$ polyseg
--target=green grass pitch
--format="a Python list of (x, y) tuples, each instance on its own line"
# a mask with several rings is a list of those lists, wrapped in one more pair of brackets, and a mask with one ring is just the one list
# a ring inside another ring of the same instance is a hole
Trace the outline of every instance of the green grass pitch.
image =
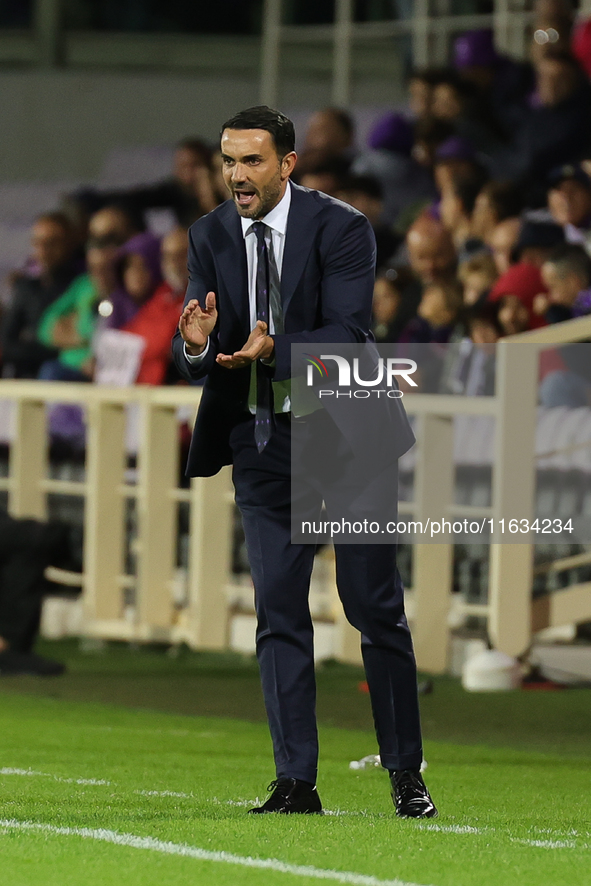
[(433, 694), (422, 698), (428, 783), (441, 814), (431, 822), (400, 821), (395, 817), (384, 771), (350, 771), (348, 762), (376, 751), (367, 697), (356, 690), (362, 674), (355, 668), (326, 664), (318, 672), (321, 751), (319, 791), (329, 816), (248, 817), (246, 811), (273, 777), (271, 753), (254, 663), (241, 657), (186, 654), (174, 660), (165, 654), (114, 646), (104, 653), (81, 654), (73, 643), (57, 644), (57, 655), (68, 660), (69, 674), (55, 681), (0, 678), (0, 881), (7, 886), (106, 886), (123, 883), (133, 886), (219, 886), (311, 886), (322, 881), (372, 886), (586, 886), (591, 883), (591, 715), (589, 690), (470, 695), (451, 679), (436, 679)]

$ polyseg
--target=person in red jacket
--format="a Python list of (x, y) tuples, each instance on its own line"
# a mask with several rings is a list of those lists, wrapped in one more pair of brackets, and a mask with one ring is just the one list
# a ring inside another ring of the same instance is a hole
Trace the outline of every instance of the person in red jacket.
[(144, 338), (146, 344), (142, 357), (136, 383), (159, 385), (164, 383), (171, 360), (171, 340), (178, 324), (188, 281), (187, 261), (188, 241), (186, 230), (176, 227), (162, 241), (161, 252), (162, 274), (165, 280), (156, 290), (151, 298), (145, 302), (132, 319), (123, 327), (124, 331), (131, 332)]

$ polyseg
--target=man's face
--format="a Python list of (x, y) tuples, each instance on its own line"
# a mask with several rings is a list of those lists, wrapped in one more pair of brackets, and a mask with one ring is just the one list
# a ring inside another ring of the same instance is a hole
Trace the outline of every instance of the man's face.
[(72, 251), (72, 244), (67, 232), (59, 223), (46, 219), (41, 219), (34, 224), (31, 237), (33, 256), (34, 260), (39, 264), (44, 272), (50, 272), (62, 265), (70, 258)]
[(123, 279), (126, 291), (133, 300), (138, 303), (142, 303), (151, 294), (152, 284), (152, 275), (145, 261), (141, 255), (137, 254), (130, 254), (126, 260), (123, 272)]
[(570, 272), (563, 274), (559, 273), (555, 265), (551, 261), (547, 261), (542, 267), (541, 271), (543, 280), (549, 292), (549, 298), (552, 303), (562, 305), (566, 307), (571, 307), (580, 291), (584, 288), (584, 281), (580, 279), (576, 273)]
[(336, 197), (359, 211), (367, 217), (371, 225), (375, 227), (379, 224), (383, 210), (383, 202), (378, 198), (370, 195), (362, 191), (348, 190), (343, 191), (337, 191)]
[(173, 175), (182, 186), (188, 190), (193, 190), (195, 186), (196, 172), (205, 165), (203, 157), (188, 147), (181, 147), (176, 150), (173, 163)]
[(482, 345), (493, 344), (497, 342), (499, 337), (497, 329), (491, 324), (481, 320), (475, 320), (470, 325), (470, 337), (473, 342), (478, 345)]
[(520, 231), (521, 223), (518, 218), (509, 218), (496, 225), (487, 241), (492, 251), (495, 264), (499, 274), (504, 273), (511, 266), (511, 257), (512, 251), (518, 239)]
[(573, 179), (566, 179), (556, 187), (551, 189), (548, 196), (548, 206), (555, 221), (559, 224), (571, 224), (579, 226), (586, 222), (591, 214), (591, 191), (580, 182)]
[(446, 232), (432, 233), (411, 229), (407, 236), (407, 244), (411, 268), (423, 284), (427, 285), (447, 278), (452, 272), (455, 260), (452, 242)]
[(113, 260), (114, 256), (110, 248), (103, 248), (92, 246), (87, 249), (86, 256), (86, 262), (88, 273), (92, 280), (100, 295), (105, 298), (115, 289), (117, 283)]
[(374, 286), (372, 306), (372, 311), (374, 318), (377, 323), (388, 324), (396, 315), (401, 300), (400, 293), (391, 281), (382, 277), (378, 277), (375, 282)]
[(337, 155), (347, 150), (351, 145), (351, 137), (349, 133), (343, 126), (335, 115), (329, 111), (318, 111), (312, 115), (309, 121), (305, 137), (305, 151), (312, 150), (328, 155)]
[(93, 214), (89, 222), (89, 246), (101, 248), (122, 246), (135, 232), (130, 220), (126, 214), (114, 207), (107, 207)]
[(554, 107), (567, 99), (575, 92), (577, 85), (576, 74), (572, 67), (557, 59), (545, 58), (539, 63), (537, 71), (537, 87), (540, 100), (543, 106)]
[(180, 229), (176, 229), (163, 238), (161, 249), (161, 264), (163, 276), (174, 292), (179, 293), (184, 293), (188, 282), (187, 255), (188, 249), (188, 240), (186, 232)]
[(321, 172), (319, 173), (309, 172), (301, 176), (300, 184), (304, 187), (319, 191), (330, 196), (336, 196), (340, 185), (340, 182), (337, 176), (330, 172)]
[(453, 189), (449, 187), (442, 192), (440, 204), (440, 214), (441, 220), (446, 229), (453, 232), (462, 221), (463, 211), (463, 207), (461, 202)]
[(413, 115), (418, 118), (425, 117), (430, 113), (432, 96), (432, 86), (425, 80), (423, 80), (419, 77), (412, 77), (408, 85), (409, 103)]
[(421, 299), (417, 312), (418, 316), (422, 318), (435, 327), (450, 325), (453, 321), (455, 317), (455, 313), (448, 305), (444, 290), (435, 283), (426, 287), (422, 295)]
[(448, 158), (448, 159), (436, 161), (434, 167), (434, 175), (436, 188), (441, 195), (453, 187), (454, 181), (457, 178), (470, 176), (474, 169), (474, 165), (471, 161), (459, 158)]
[(478, 238), (483, 239), (491, 234), (497, 222), (496, 212), (486, 191), (482, 191), (478, 195), (476, 199), (472, 216), (472, 231), (474, 236)]
[(436, 85), (433, 90), (431, 109), (433, 116), (438, 119), (447, 120), (455, 120), (462, 114), (462, 102), (459, 94), (455, 88), (449, 84), (443, 83)]
[(466, 275), (463, 290), (463, 301), (464, 305), (469, 307), (475, 304), (480, 298), (491, 286), (491, 281), (487, 274), (481, 271), (472, 271)]
[(279, 159), (272, 135), (264, 130), (255, 129), (239, 130), (227, 129), (222, 133), (221, 148), (224, 180), (239, 214), (244, 218), (259, 219), (268, 214), (277, 204), (284, 195), (288, 179), (295, 164), (296, 156), (294, 151)]
[(516, 295), (506, 295), (502, 299), (498, 317), (500, 323), (503, 329), (504, 335), (514, 335), (528, 330), (530, 322), (529, 314), (523, 302)]

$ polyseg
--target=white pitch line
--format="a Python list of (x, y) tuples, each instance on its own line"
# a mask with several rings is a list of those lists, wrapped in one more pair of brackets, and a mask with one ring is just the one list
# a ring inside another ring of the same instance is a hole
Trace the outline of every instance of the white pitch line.
[(152, 851), (164, 854), (191, 858), (196, 860), (230, 864), (245, 867), (264, 869), (298, 876), (335, 881), (353, 886), (420, 886), (399, 879), (385, 880), (369, 875), (337, 870), (318, 868), (312, 866), (291, 864), (274, 858), (264, 859), (236, 855), (222, 851), (211, 851), (187, 845), (103, 829), (60, 827), (44, 823), (22, 822), (15, 820), (0, 820), (0, 828), (27, 831), (35, 831), (62, 836), (75, 836), (132, 848)]
[(57, 782), (69, 784), (104, 786), (111, 786), (111, 782), (101, 779), (65, 778), (50, 774), (27, 769), (28, 770), (6, 767), (0, 769), (0, 775), (13, 775), (35, 777), (42, 777), (49, 778)]
[(468, 834), (472, 835), (477, 834), (484, 834), (496, 830), (493, 828), (479, 828), (467, 825), (444, 825), (419, 821), (414, 823), (416, 828), (421, 830), (445, 833), (450, 833), (463, 835)]
[(512, 842), (523, 844), (537, 848), (550, 849), (573, 849), (586, 850), (590, 848), (588, 844), (582, 843), (578, 844), (575, 840), (532, 840), (516, 838), (511, 838)]
[[(537, 848), (552, 849), (571, 849), (586, 850), (591, 847), (586, 843), (577, 843), (573, 837), (589, 837), (587, 833), (579, 833), (573, 830), (566, 834), (548, 829), (544, 829), (543, 833), (557, 837), (566, 837), (570, 839), (548, 840), (517, 838), (512, 837), (508, 834), (499, 831), (493, 827), (483, 827), (479, 828), (471, 826), (453, 825), (445, 825), (423, 822), (415, 822), (414, 827), (419, 830), (464, 835), (480, 835), (494, 833), (498, 833), (502, 836), (506, 836), (512, 842)], [(540, 829), (533, 828), (532, 830), (540, 832)]]
[[(590, 838), (591, 832), (578, 832), (573, 829), (566, 832), (547, 829), (531, 828), (535, 832), (562, 839), (544, 840), (514, 838), (492, 827), (478, 827), (467, 825), (447, 825), (416, 820), (413, 824), (414, 829), (428, 831), (461, 835), (478, 835), (498, 833), (512, 841), (537, 848), (555, 849), (560, 848), (586, 850), (591, 847), (588, 843), (577, 843), (574, 838)], [(99, 786), (117, 786), (116, 783), (101, 779), (66, 778), (30, 769), (5, 767), (0, 769), (0, 775), (6, 775), (49, 778), (59, 783)], [(184, 799), (196, 799), (192, 793), (167, 790), (133, 790), (135, 794), (148, 797), (168, 797)], [(264, 802), (258, 798), (254, 800), (221, 800), (215, 797), (210, 801), (223, 805), (238, 807), (251, 807)], [(363, 811), (356, 812), (341, 810), (323, 810), (326, 816), (363, 816), (367, 814)]]

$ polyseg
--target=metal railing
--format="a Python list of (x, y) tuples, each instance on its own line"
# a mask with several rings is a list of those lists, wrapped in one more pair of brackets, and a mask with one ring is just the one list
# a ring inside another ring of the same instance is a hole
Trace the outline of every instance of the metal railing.
[(447, 64), (449, 57), (449, 46), (452, 35), (468, 30), (493, 27), (495, 34), (495, 42), (498, 49), (518, 58), (523, 58), (526, 52), (528, 28), (533, 19), (533, 14), (525, 9), (525, 2), (510, 3), (510, 0), (494, 0), (493, 14), (450, 15), (450, 2), (444, 0), (437, 4), (437, 12), (432, 12), (429, 0), (414, 0), (412, 18), (371, 22), (354, 22), (355, 0), (336, 0), (334, 24), (321, 25), (283, 25), (284, 0), (265, 0), (261, 60), (261, 101), (275, 107), (280, 101), (280, 73), (282, 49), (287, 44), (303, 45), (320, 42), (332, 44), (332, 81), (331, 100), (335, 105), (346, 106), (350, 105), (353, 74), (352, 52), (355, 44), (382, 41), (388, 38), (407, 37), (411, 44), (413, 64), (417, 67)]
[[(476, 28), (494, 27), (498, 48), (516, 57), (524, 57), (531, 12), (524, 11), (525, 0), (494, 0), (493, 14), (451, 15), (451, 0), (414, 0), (412, 18), (362, 22), (354, 22), (354, 0), (336, 0), (334, 24), (320, 25), (283, 25), (284, 0), (264, 0), (262, 39), (252, 35), (211, 35), (159, 33), (103, 33), (96, 31), (71, 31), (64, 28), (63, 0), (34, 0), (31, 28), (0, 32), (0, 60), (5, 63), (32, 65), (48, 68), (82, 65), (100, 68), (126, 67), (176, 69), (228, 70), (240, 76), (246, 71), (254, 73), (259, 63), (261, 101), (275, 106), (280, 98), (280, 72), (283, 49), (287, 45), (331, 44), (332, 48), (332, 103), (345, 106), (350, 103), (354, 70), (353, 51), (358, 44), (373, 44), (397, 37), (407, 38), (415, 66), (440, 65), (448, 61), (450, 39), (454, 33)], [(305, 67), (305, 58), (301, 58), (300, 66)]]

